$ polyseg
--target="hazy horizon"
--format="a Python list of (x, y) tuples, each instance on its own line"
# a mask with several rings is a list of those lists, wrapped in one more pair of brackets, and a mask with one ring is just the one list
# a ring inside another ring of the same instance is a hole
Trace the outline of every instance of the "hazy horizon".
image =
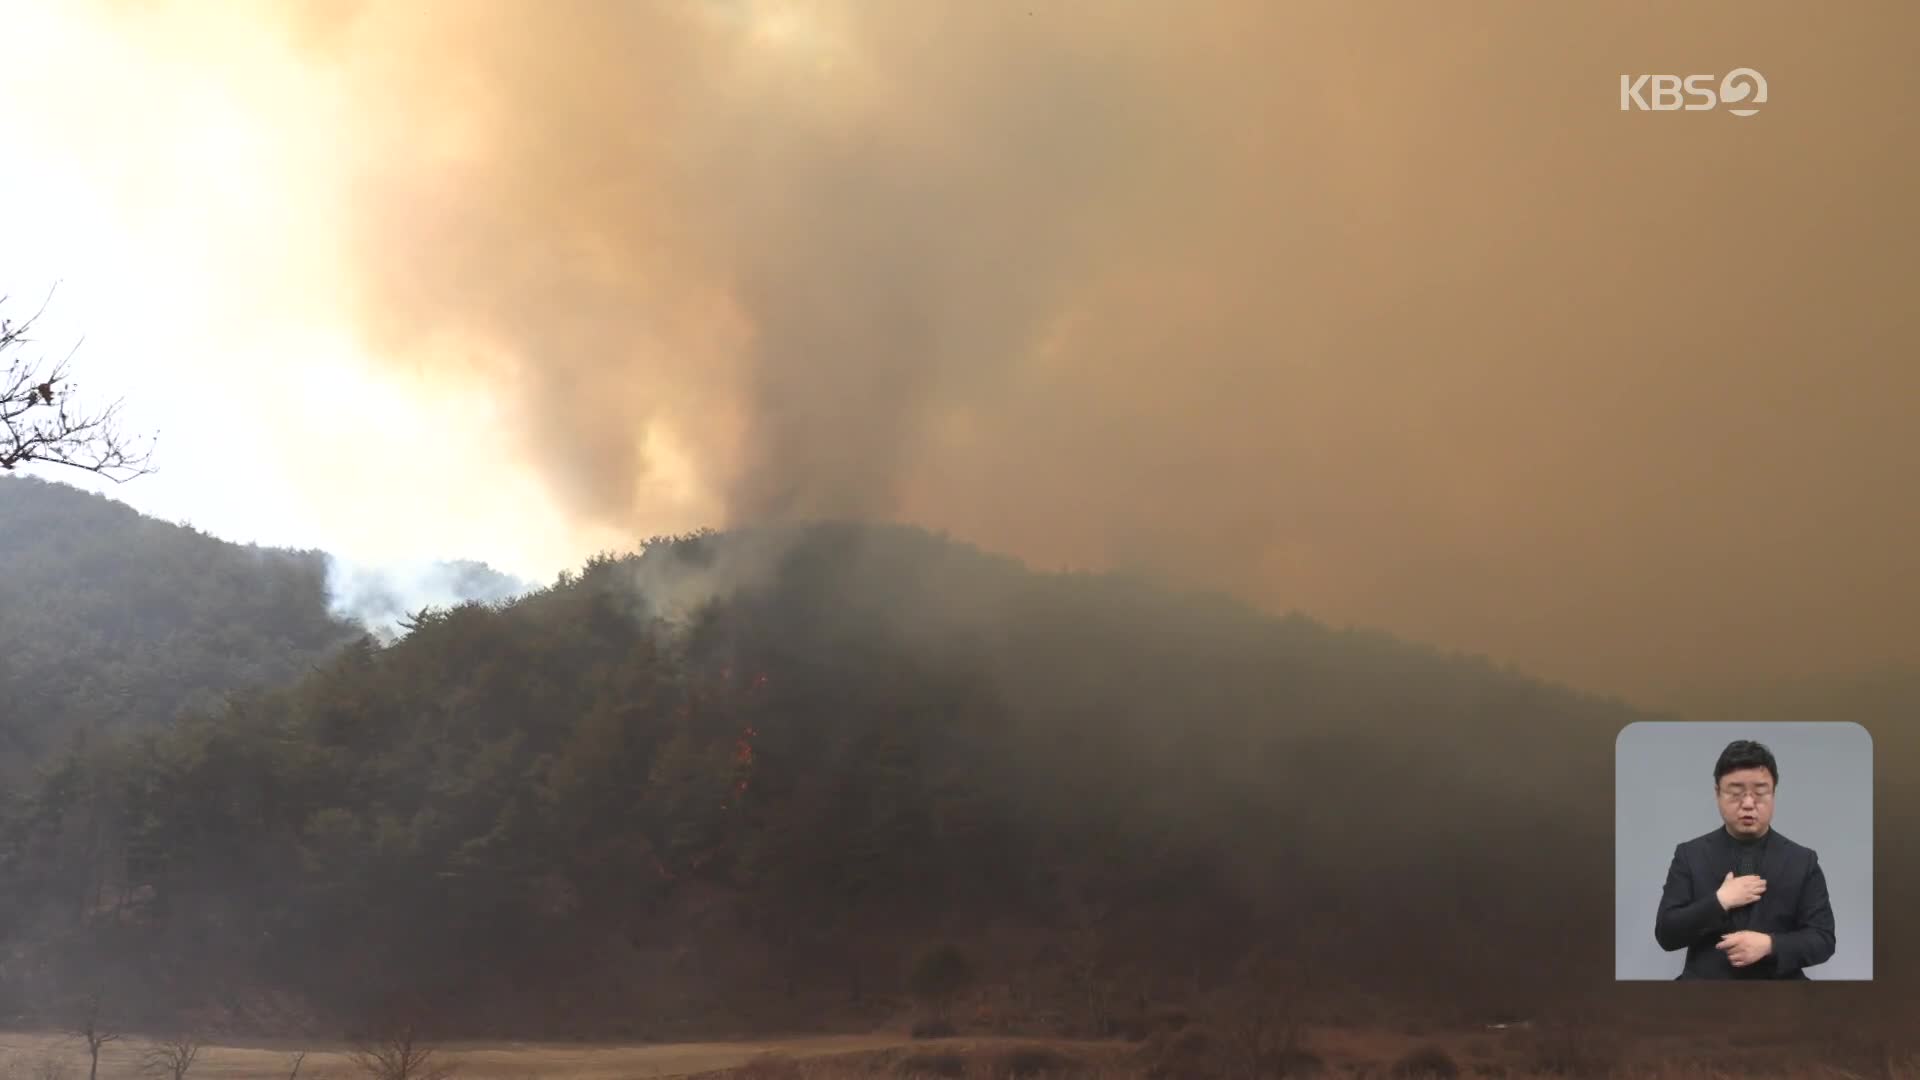
[[(0, 288), (16, 321), (59, 284), (38, 339), (48, 354), (71, 348), (87, 395), (125, 398), (130, 427), (160, 431), (158, 474), (121, 487), (36, 469), (229, 539), (324, 549), (374, 566), (471, 557), (532, 582), (648, 535), (820, 515), (913, 522), (1048, 569), (1135, 567), (1282, 610), (1495, 658), (1546, 678), (1651, 703), (1747, 682), (1916, 665), (1920, 505), (1905, 494), (1920, 463), (1920, 330), (1910, 301), (1920, 152), (1896, 135), (1920, 107), (1920, 81), (1900, 53), (1920, 12), (1892, 5), (1819, 13), (1777, 3), (1625, 8), (1220, 3), (1189, 9), (1035, 2), (948, 7), (690, 0), (633, 7), (316, 3), (285, 7), (0, 3), (23, 53), (0, 72), (0, 137), (24, 166), (0, 171), (0, 205), (16, 210)], [(1742, 65), (1765, 73), (1771, 94), (1757, 114), (1621, 111), (1622, 73), (1722, 73)]]

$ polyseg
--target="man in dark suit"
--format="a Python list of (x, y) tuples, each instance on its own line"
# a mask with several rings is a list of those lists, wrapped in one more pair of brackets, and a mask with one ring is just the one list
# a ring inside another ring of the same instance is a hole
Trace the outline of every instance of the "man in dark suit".
[(1835, 924), (1826, 882), (1815, 853), (1771, 829), (1779, 773), (1773, 754), (1760, 743), (1742, 740), (1727, 745), (1714, 769), (1715, 796), (1724, 825), (1676, 847), (1656, 919), (1655, 937), (1664, 950), (1688, 952), (1679, 979), (1808, 979), (1804, 970), (1829, 960), (1835, 949)]

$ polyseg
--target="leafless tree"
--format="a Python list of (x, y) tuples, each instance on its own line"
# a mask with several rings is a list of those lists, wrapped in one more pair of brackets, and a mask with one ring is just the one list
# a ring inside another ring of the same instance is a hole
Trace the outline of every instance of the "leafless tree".
[[(18, 466), (39, 462), (62, 465), (102, 475), (120, 483), (149, 472), (150, 451), (124, 435), (120, 427), (118, 401), (98, 411), (83, 410), (75, 400), (70, 370), (71, 354), (50, 366), (19, 354), (33, 339), (30, 331), (44, 310), (45, 305), (20, 324), (0, 317), (0, 470), (11, 471)], [(0, 295), (0, 308), (7, 299)]]
[(289, 1054), (289, 1071), (287, 1080), (297, 1080), (306, 1056), (305, 1050)]
[(1253, 947), (1240, 963), (1233, 984), (1222, 992), (1212, 1012), (1230, 1072), (1237, 1076), (1258, 1077), (1288, 1072), (1304, 1056), (1302, 1003), (1304, 999), (1304, 972), (1270, 944)]
[(160, 1040), (143, 1055), (142, 1070), (149, 1075), (166, 1080), (185, 1080), (201, 1049), (199, 1039), (191, 1033), (182, 1033)]
[(107, 1044), (119, 1040), (120, 1034), (110, 1029), (104, 1022), (102, 1016), (102, 1004), (98, 995), (89, 995), (82, 999), (70, 1033), (84, 1041), (90, 1056), (89, 1080), (98, 1080), (98, 1067), (101, 1048)]
[(1084, 1022), (1092, 1036), (1101, 1037), (1111, 1034), (1114, 1021), (1114, 1002), (1115, 982), (1110, 967), (1110, 946), (1112, 934), (1109, 924), (1110, 908), (1106, 902), (1094, 900), (1083, 894), (1076, 893), (1067, 900), (1068, 923), (1064, 941), (1068, 978), (1082, 1004)]
[(437, 1059), (435, 1050), (419, 1040), (413, 1027), (405, 1026), (376, 1042), (361, 1045), (348, 1054), (352, 1064), (370, 1080), (442, 1080), (453, 1075), (456, 1066)]
[(1298, 1025), (1265, 995), (1249, 994), (1237, 998), (1214, 1011), (1223, 1053), (1231, 1072), (1237, 1076), (1255, 1077), (1271, 1075), (1301, 1049), (1301, 1033)]

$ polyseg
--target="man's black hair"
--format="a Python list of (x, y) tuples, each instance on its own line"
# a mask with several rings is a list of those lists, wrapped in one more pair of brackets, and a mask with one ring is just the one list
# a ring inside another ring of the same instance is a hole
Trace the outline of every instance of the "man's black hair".
[(1722, 752), (1715, 766), (1714, 779), (1716, 787), (1722, 778), (1730, 772), (1752, 768), (1766, 768), (1771, 775), (1773, 783), (1777, 786), (1779, 782), (1779, 773), (1774, 754), (1763, 744), (1748, 740), (1737, 740), (1730, 743)]

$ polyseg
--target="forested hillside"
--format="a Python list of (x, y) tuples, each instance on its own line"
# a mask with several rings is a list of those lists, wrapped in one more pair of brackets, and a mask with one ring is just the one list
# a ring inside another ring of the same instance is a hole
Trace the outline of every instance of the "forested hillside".
[(290, 683), (359, 631), (328, 613), (326, 562), (322, 553), (275, 550), (227, 543), (191, 528), (146, 518), (122, 503), (59, 484), (13, 477), (0, 479), (0, 779), (17, 780), (41, 755), (82, 733), (149, 727), (185, 712), (213, 711), (230, 690)]
[(10, 808), (0, 840), (2, 988), (20, 1013), (88, 991), (118, 994), (131, 1021), (208, 1007), (233, 1026), (322, 1028), (408, 1014), (466, 1034), (657, 1034), (869, 1020), (896, 1010), (907, 958), (933, 940), (958, 941), (979, 976), (977, 1009), (1097, 1031), (1148, 1001), (1204, 994), (1268, 944), (1299, 974), (1420, 994), (1523, 996), (1567, 978), (1534, 962), (1543, 948), (1592, 973), (1609, 972), (1611, 942), (1565, 928), (1609, 925), (1611, 854), (1607, 775), (1568, 775), (1568, 765), (1608, 759), (1614, 732), (1638, 714), (1457, 656), (1109, 576), (1048, 575), (911, 528), (819, 527), (664, 539), (629, 557), (604, 557), (518, 604), (434, 613), (394, 646), (361, 641), (297, 684), (255, 694), (189, 722), (69, 753)]

